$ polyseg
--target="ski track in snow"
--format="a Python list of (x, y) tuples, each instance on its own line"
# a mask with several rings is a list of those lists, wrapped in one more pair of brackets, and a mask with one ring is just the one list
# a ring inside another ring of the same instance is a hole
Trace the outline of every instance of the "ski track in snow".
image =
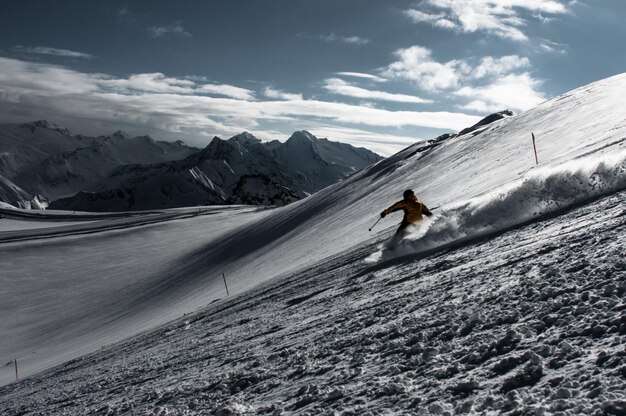
[(626, 322), (625, 318), (626, 268), (626, 192), (619, 192), (549, 219), (528, 224), (487, 240), (471, 242), (453, 250), (371, 266), (363, 261), (375, 246), (370, 243), (230, 299), (226, 299), (165, 326), (0, 389), (0, 407), (5, 415), (34, 414), (148, 414), (152, 415), (323, 414), (367, 415), (382, 414), (447, 414), (462, 413), (501, 414), (624, 414), (626, 410)]

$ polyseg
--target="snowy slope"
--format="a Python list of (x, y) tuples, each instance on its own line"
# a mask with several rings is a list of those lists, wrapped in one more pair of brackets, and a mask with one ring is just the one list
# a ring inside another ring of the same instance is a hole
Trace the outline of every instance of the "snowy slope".
[[(381, 210), (397, 200), (404, 189), (410, 186), (429, 207), (438, 206), (423, 238), (414, 244), (407, 241), (401, 254), (417, 253), (506, 230), (519, 225), (625, 189), (626, 117), (620, 106), (626, 90), (626, 74), (597, 82), (549, 101), (529, 112), (488, 125), (480, 134), (468, 134), (442, 141), (438, 146), (424, 148), (423, 143), (411, 147), (308, 198), (279, 209), (233, 215), (227, 212), (126, 230), (0, 246), (0, 267), (8, 272), (3, 276), (0, 305), (5, 305), (9, 320), (0, 322), (0, 335), (12, 343), (0, 357), (6, 363), (16, 355), (24, 360), (25, 374), (152, 327), (223, 296), (222, 272), (226, 274), (231, 293), (240, 293), (270, 279), (291, 276), (333, 255), (363, 245), (352, 258), (364, 260), (378, 251), (377, 244), (387, 236), (401, 219), (391, 216), (380, 222), (377, 234), (367, 232)], [(540, 166), (535, 167), (529, 132), (536, 134)], [(354, 270), (395, 265), (391, 262), (353, 265)], [(501, 250), (492, 250), (487, 261), (499, 259)], [(390, 272), (388, 278), (402, 279), (402, 270)], [(337, 266), (329, 263), (314, 276)], [(10, 380), (10, 368), (4, 372), (4, 381)], [(554, 226), (573, 227), (572, 221)], [(597, 250), (613, 246), (609, 240)], [(621, 215), (619, 204), (612, 215)], [(52, 300), (48, 293), (56, 287)]]
[(370, 243), (233, 298), (210, 305), (206, 309), (139, 336), (12, 385), (0, 389), (0, 406), (9, 416), (26, 413), (69, 414), (253, 415), (262, 414), (558, 414), (623, 414), (626, 395), (624, 342), (626, 338), (624, 260), (626, 221), (623, 204), (625, 192), (606, 197), (562, 215), (510, 231), (498, 237), (422, 258), (363, 269), (363, 260), (373, 248)]

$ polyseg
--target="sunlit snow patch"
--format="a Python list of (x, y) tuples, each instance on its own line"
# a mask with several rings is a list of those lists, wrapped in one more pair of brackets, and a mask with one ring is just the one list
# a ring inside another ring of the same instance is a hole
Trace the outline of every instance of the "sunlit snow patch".
[(398, 244), (392, 248), (380, 246), (378, 251), (369, 256), (365, 261), (371, 263), (428, 251), (452, 243), (456, 243), (502, 231), (541, 217), (576, 205), (597, 197), (626, 189), (626, 150), (608, 157), (578, 159), (558, 166), (538, 169), (528, 173), (521, 179), (491, 192), (458, 204), (442, 207), (441, 211), (435, 214), (430, 221), (426, 221), (414, 232), (409, 234)]

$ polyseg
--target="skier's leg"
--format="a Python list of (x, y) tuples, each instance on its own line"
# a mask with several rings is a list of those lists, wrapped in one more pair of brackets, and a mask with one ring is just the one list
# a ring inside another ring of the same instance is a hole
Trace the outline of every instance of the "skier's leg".
[(394, 237), (399, 235), (403, 233), (403, 231), (407, 228), (410, 223), (406, 222), (408, 221), (403, 220), (400, 225), (395, 234)]
[(408, 227), (409, 223), (404, 220), (403, 220), (396, 232), (389, 242), (389, 247), (393, 247), (399, 243), (402, 239), (403, 238), (405, 229)]

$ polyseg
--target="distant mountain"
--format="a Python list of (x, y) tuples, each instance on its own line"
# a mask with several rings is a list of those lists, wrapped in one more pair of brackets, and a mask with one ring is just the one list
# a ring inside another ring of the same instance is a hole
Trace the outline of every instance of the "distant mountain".
[[(21, 124), (0, 124), (0, 175), (21, 188), (28, 196), (37, 195), (52, 199), (73, 195), (80, 191), (93, 190), (92, 186), (103, 178), (114, 168), (132, 163), (148, 164), (181, 159), (200, 150), (187, 146), (182, 141), (168, 142), (155, 141), (148, 136), (133, 137), (119, 130), (109, 136), (90, 137), (81, 135), (73, 135), (67, 130), (45, 120)], [(10, 202), (2, 198), (4, 202)]]
[(238, 203), (268, 205), (284, 205), (317, 191), (381, 159), (378, 155), (366, 149), (358, 149), (349, 145), (317, 138), (305, 131), (294, 133), (290, 139), (283, 143), (277, 141), (265, 143), (246, 132), (225, 140), (215, 137), (207, 147), (181, 160), (147, 165), (137, 164), (120, 166), (94, 185), (95, 191), (91, 193), (82, 193), (55, 201), (50, 206), (56, 209), (86, 210), (90, 211), (152, 209), (179, 206)]
[(297, 131), (284, 143), (271, 142), (265, 146), (272, 154), (276, 160), (293, 179), (297, 188), (310, 194), (324, 188), (332, 183), (380, 160), (380, 156), (364, 148), (356, 148), (350, 145), (317, 138), (307, 131)]
[(48, 202), (39, 196), (32, 196), (9, 180), (0, 175), (0, 202), (7, 203), (17, 208), (30, 209), (44, 209), (47, 205)]

